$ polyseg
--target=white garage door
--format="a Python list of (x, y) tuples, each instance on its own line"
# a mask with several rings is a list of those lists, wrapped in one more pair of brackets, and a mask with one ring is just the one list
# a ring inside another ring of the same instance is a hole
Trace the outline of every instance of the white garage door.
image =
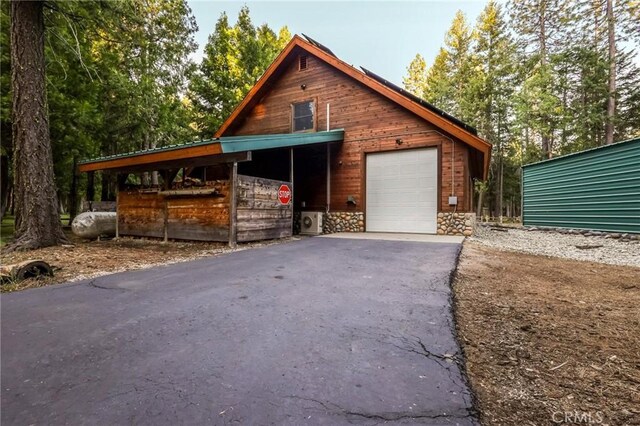
[(381, 232), (436, 233), (437, 209), (437, 149), (429, 149), (407, 150), (384, 153), (368, 154), (366, 158), (366, 231)]

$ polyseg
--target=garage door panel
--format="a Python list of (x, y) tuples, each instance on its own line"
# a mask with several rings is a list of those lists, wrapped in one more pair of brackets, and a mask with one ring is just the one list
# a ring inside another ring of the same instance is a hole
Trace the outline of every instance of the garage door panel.
[(381, 232), (403, 232), (436, 233), (437, 201), (437, 149), (419, 149), (367, 155), (366, 200), (366, 210), (367, 230)]

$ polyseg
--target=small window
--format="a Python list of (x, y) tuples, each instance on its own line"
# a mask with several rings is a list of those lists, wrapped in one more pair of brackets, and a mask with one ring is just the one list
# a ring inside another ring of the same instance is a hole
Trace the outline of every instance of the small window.
[(303, 70), (307, 69), (307, 55), (300, 55), (299, 58), (299, 70)]
[(314, 102), (312, 101), (305, 102), (293, 104), (293, 132), (301, 132), (306, 131), (313, 130), (314, 126)]

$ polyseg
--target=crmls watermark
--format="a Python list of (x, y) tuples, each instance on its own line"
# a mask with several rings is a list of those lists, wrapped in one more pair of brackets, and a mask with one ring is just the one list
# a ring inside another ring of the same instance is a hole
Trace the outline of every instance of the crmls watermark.
[(552, 419), (553, 423), (558, 424), (602, 424), (604, 420), (604, 416), (602, 412), (599, 411), (593, 412), (571, 411), (565, 412), (557, 411), (552, 414)]

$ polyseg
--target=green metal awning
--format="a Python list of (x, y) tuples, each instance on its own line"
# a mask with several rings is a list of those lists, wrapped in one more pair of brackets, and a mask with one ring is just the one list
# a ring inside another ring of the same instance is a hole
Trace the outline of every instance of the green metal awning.
[(234, 136), (222, 137), (218, 139), (221, 145), (223, 154), (230, 153), (259, 150), (282, 148), (343, 141), (344, 135), (344, 129), (339, 129), (330, 131), (318, 132), (264, 135)]
[(245, 154), (244, 158), (250, 158), (251, 151), (285, 148), (335, 142), (341, 142), (344, 137), (344, 129), (330, 130), (332, 131), (285, 134), (273, 134), (242, 136), (231, 136), (193, 142), (125, 153), (85, 160), (79, 163), (79, 171), (84, 172), (100, 170), (119, 170), (123, 171), (144, 169), (149, 170), (157, 170), (175, 167), (176, 163), (192, 162), (214, 164), (210, 162), (241, 161), (236, 158)]

